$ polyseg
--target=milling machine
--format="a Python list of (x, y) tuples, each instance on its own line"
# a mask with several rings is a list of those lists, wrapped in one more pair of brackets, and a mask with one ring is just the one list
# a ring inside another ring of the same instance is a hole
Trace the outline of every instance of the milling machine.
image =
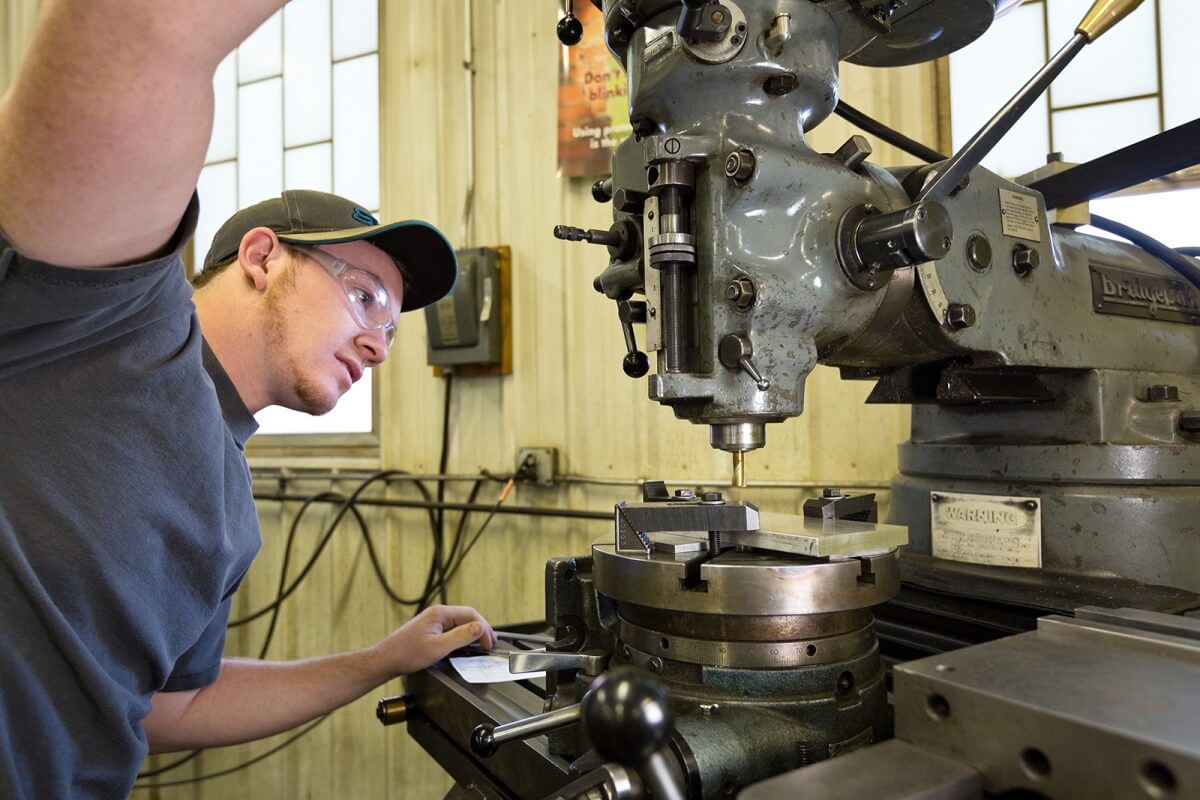
[[(917, 763), (891, 735), (885, 666), (1022, 631), (997, 642), (1040, 669), (1053, 642), (1072, 636), (1073, 653), (1143, 641), (1164, 659), (1162, 685), (1184, 687), (1175, 658), (1195, 669), (1200, 632), (1177, 615), (1200, 607), (1200, 290), (1200, 270), (1191, 259), (1075, 232), (1084, 195), (1047, 206), (1045, 174), (1014, 182), (978, 166), (981, 159), (1070, 59), (1138, 3), (1098, 0), (1070, 42), (955, 157), (917, 168), (874, 166), (866, 139), (854, 135), (834, 153), (815, 153), (804, 137), (838, 106), (838, 61), (894, 67), (944, 56), (982, 35), (1010, 0), (603, 0), (606, 42), (627, 74), (633, 136), (620, 144), (596, 198), (613, 204), (610, 230), (557, 227), (556, 236), (604, 245), (611, 260), (594, 285), (617, 305), (628, 348), (624, 371), (641, 378), (651, 366), (632, 326), (645, 322), (644, 348), (657, 354), (648, 394), (683, 419), (708, 426), (711, 446), (734, 454), (734, 485), (745, 485), (745, 454), (766, 444), (766, 426), (803, 412), (805, 379), (818, 363), (840, 367), (844, 377), (876, 380), (870, 402), (912, 403), (912, 439), (901, 447), (888, 524), (877, 523), (873, 497), (826, 496), (806, 503), (803, 515), (772, 514), (715, 493), (697, 496), (648, 483), (641, 501), (616, 506), (613, 542), (596, 545), (589, 557), (556, 559), (547, 566), (547, 623), (555, 630), (542, 651), (511, 654), (513, 673), (548, 670), (546, 681), (470, 687), (445, 666), (412, 677), (408, 686), (421, 710), (408, 729), (460, 782), (487, 797), (726, 797), (769, 777), (853, 751)], [(961, 797), (1019, 789), (1081, 798), (1084, 784), (1051, 784), (1067, 757), (1024, 745), (1020, 769), (996, 768), (950, 736), (947, 747), (968, 767), (944, 770)], [(912, 713), (947, 722), (961, 688), (927, 688), (956, 667), (925, 674), (921, 662), (895, 666), (896, 728), (914, 743)], [(1151, 798), (1200, 784), (1200, 733), (1183, 731), (1183, 741), (1167, 741), (1132, 768)], [(672, 733), (648, 745), (619, 725), (591, 724), (621, 705), (612, 689), (596, 702), (608, 672), (629, 666), (662, 682), (671, 700), (653, 701), (627, 676), (615, 684), (640, 700), (624, 709), (632, 717), (673, 713)], [(990, 675), (966, 649), (963, 681)], [(1139, 609), (1048, 618), (1084, 606)], [(1005, 702), (1022, 704), (1021, 686)]]

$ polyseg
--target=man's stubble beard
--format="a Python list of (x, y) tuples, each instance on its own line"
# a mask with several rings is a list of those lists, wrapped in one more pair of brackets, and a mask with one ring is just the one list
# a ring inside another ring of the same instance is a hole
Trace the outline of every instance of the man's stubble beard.
[(283, 300), (294, 292), (296, 280), (295, 271), (298, 267), (297, 257), (293, 255), (281, 278), (269, 286), (264, 300), (267, 313), (267, 346), (275, 353), (283, 357), (286, 380), (292, 384), (292, 393), (298, 404), (287, 407), (316, 416), (323, 415), (333, 409), (338, 400), (337, 396), (330, 398), (323, 392), (320, 384), (308, 377), (288, 351), (288, 321), (284, 308)]

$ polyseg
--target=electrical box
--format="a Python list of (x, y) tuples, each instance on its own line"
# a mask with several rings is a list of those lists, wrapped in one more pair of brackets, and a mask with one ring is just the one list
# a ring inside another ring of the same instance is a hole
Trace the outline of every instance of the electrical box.
[(459, 274), (454, 290), (443, 299), (425, 308), (428, 363), (436, 368), (452, 368), (456, 374), (509, 374), (511, 370), (511, 345), (509, 333), (511, 327), (509, 257), (509, 247), (470, 248), (457, 251)]

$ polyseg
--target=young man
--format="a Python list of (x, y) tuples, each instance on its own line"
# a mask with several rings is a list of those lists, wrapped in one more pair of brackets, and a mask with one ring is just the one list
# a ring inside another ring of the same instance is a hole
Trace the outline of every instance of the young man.
[(21, 71), (0, 109), (0, 798), (126, 797), (146, 752), (230, 744), (282, 731), (341, 706), (395, 675), (422, 668), (468, 642), (493, 645), (493, 632), (474, 609), (433, 607), (367, 650), (289, 663), (220, 658), (231, 599), (259, 545), (257, 521), (242, 445), (254, 426), (252, 413), (271, 403), (321, 413), (366, 369), (385, 360), (397, 313), (438, 299), (453, 281), (453, 256), (440, 234), (416, 222), (381, 227), (347, 200), (296, 192), (236, 215), (216, 237), (205, 280), (193, 302), (177, 255), (196, 222), (195, 184), (211, 127), (211, 79), (218, 61), (277, 8), (278, 0), (47, 0)]

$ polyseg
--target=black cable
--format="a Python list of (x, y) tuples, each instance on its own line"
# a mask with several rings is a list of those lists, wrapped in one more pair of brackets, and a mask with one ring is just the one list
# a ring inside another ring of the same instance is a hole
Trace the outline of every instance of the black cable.
[(467, 555), (478, 541), (496, 514), (505, 497), (502, 495), (496, 502), (480, 527), (464, 550), (456, 563), (452, 565), (447, 576), (447, 580), (452, 578), (464, 561)]
[[(455, 538), (447, 558), (447, 566), (453, 563), (465, 538), (466, 523), (471, 510), (463, 510), (456, 531)], [(479, 492), (483, 486), (484, 480), (482, 478), (476, 481), (466, 501), (467, 506), (473, 505)]]
[(1192, 259), (1139, 231), (1123, 224), (1092, 213), (1090, 220), (1092, 226), (1112, 233), (1125, 239), (1159, 259), (1194, 286), (1200, 289), (1200, 269)]
[(139, 772), (136, 777), (137, 780), (141, 780), (159, 775), (172, 770), (196, 758), (204, 750), (198, 749), (189, 752), (182, 757), (174, 761), (151, 770)]
[(196, 776), (191, 778), (145, 784), (135, 783), (132, 789), (152, 789), (197, 783), (211, 779), (225, 776), (249, 767), (263, 760), (287, 747), (325, 721), (331, 715), (327, 714), (321, 716), (289, 738), (275, 747), (247, 761), (232, 767), (212, 773)]
[[(530, 506), (507, 506), (499, 508), (496, 513), (522, 516), (596, 520), (611, 523), (613, 519), (613, 511), (568, 509)], [(434, 507), (435, 503), (385, 498), (361, 498), (355, 501), (361, 505), (428, 509)], [(293, 495), (273, 493), (256, 493), (253, 499), (277, 502), (301, 502), (308, 498), (304, 495)], [(462, 503), (447, 502), (442, 505), (448, 510), (465, 510), (473, 512), (490, 511), (491, 506), (481, 505), (466, 505)]]
[[(297, 513), (290, 527), (286, 541), (278, 588), (276, 594), (276, 600), (273, 604), (268, 629), (258, 656), (260, 660), (265, 659), (270, 644), (272, 640), (282, 606), (282, 599), (286, 586), (286, 578), (291, 556), (292, 545), (298, 532), (299, 524), (305, 513), (314, 503), (323, 499), (327, 500), (336, 499), (341, 496), (327, 491), (316, 495), (306, 500)], [(361, 516), (355, 507), (354, 512), (361, 520)]]
[(1176, 251), (1186, 256), (1193, 257), (1200, 257), (1200, 247), (1188, 246), (1190, 247), (1183, 247), (1175, 248)]
[[(441, 449), (439, 463), (438, 475), (444, 477), (447, 473), (449, 444), (449, 433), (453, 377), (453, 372), (446, 371), (445, 376), (445, 383)], [(442, 604), (447, 603), (447, 596), (444, 553), (444, 526), (445, 508), (439, 508), (437, 515), (437, 535), (435, 541), (434, 558), (441, 574), (440, 593)], [(439, 481), (437, 487), (437, 501), (440, 505), (445, 499), (445, 481)]]
[(929, 163), (934, 163), (946, 160), (947, 156), (877, 121), (839, 99), (834, 111), (839, 116), (862, 130), (875, 136), (905, 152)]
[[(374, 483), (399, 473), (399, 471), (389, 470), (376, 473), (359, 484), (350, 495), (342, 500), (333, 520), (320, 539), (312, 555), (295, 579), (278, 598), (275, 602), (228, 623), (227, 627), (237, 627), (255, 620), (269, 613), (292, 595), (314, 566), (321, 553), (331, 539), (339, 523), (365, 490)], [(414, 484), (431, 505), (431, 501), (427, 488), (416, 481)], [(320, 494), (306, 499), (306, 502), (322, 502)], [(434, 512), (430, 509), (431, 519)]]

